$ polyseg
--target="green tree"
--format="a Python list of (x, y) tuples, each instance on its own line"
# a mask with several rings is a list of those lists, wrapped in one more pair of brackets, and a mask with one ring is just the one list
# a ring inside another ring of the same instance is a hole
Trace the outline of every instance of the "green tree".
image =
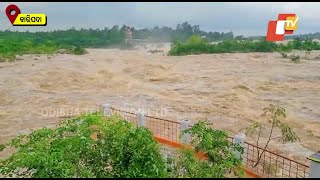
[[(253, 165), (253, 167), (255, 167), (259, 164), (262, 157), (268, 147), (269, 143), (274, 140), (280, 139), (283, 143), (290, 142), (294, 142), (299, 140), (299, 138), (289, 125), (287, 124), (285, 120), (286, 116), (287, 116), (286, 111), (284, 108), (277, 105), (270, 104), (270, 105), (266, 107), (262, 110), (265, 112), (261, 116), (265, 117), (265, 121), (257, 121), (251, 124), (251, 125), (244, 129), (245, 134), (248, 136), (254, 141), (256, 146), (263, 146), (263, 151), (258, 149), (258, 155), (256, 161)], [(280, 134), (276, 134), (275, 132), (276, 130), (280, 130)], [(261, 141), (264, 137), (266, 141), (264, 144)]]
[(34, 131), (28, 135), (20, 136), (11, 140), (7, 146), (11, 146), (17, 148), (17, 152), (7, 159), (0, 162), (0, 174), (7, 176), (29, 177), (42, 178), (46, 177), (50, 178), (65, 177), (94, 177), (98, 178), (107, 177), (121, 177), (125, 178), (144, 177), (166, 177), (166, 172), (165, 163), (160, 153), (159, 146), (152, 136), (151, 132), (145, 128), (138, 128), (116, 116), (105, 119), (99, 113), (87, 116), (82, 116), (75, 119), (69, 119), (63, 122), (55, 129), (49, 129), (45, 128)]
[(235, 149), (239, 152), (243, 152), (243, 148), (238, 145), (233, 145), (229, 139), (228, 140), (228, 135), (225, 131), (213, 129), (209, 126), (212, 125), (208, 122), (200, 121), (190, 128), (184, 131), (184, 133), (189, 133), (192, 139), (191, 143), (195, 149), (193, 149), (197, 152), (205, 153), (208, 158), (207, 160), (201, 159), (196, 157), (193, 150), (184, 149), (179, 153), (178, 158), (174, 161), (173, 170), (173, 177), (203, 178), (218, 178), (229, 177), (233, 173), (239, 176), (243, 176), (243, 171), (241, 171), (239, 167), (242, 163), (242, 158), (235, 155)]

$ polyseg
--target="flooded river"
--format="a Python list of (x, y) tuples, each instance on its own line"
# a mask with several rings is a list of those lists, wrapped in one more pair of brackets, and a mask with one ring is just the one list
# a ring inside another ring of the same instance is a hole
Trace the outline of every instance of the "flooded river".
[[(288, 114), (287, 120), (301, 138), (301, 142), (290, 145), (273, 144), (274, 148), (289, 152), (293, 156), (306, 156), (320, 148), (320, 61), (303, 60), (298, 64), (290, 63), (288, 59), (284, 59), (277, 53), (241, 53), (227, 54), (195, 55), (176, 57), (166, 56), (162, 53), (149, 54), (144, 48), (140, 50), (97, 49), (88, 49), (88, 54), (79, 56), (75, 55), (59, 54), (51, 56), (45, 55), (23, 55), (22, 60), (11, 63), (0, 63), (0, 143), (6, 142), (10, 138), (26, 131), (46, 126), (51, 127), (64, 117), (71, 116), (80, 112), (97, 110), (102, 103), (109, 103), (114, 106), (122, 109), (143, 108), (151, 114), (177, 120), (188, 118), (194, 122), (200, 119), (207, 119), (213, 122), (214, 126), (235, 133), (261, 116), (262, 109), (271, 103), (280, 105), (286, 109)], [(320, 52), (311, 52), (319, 55)]]

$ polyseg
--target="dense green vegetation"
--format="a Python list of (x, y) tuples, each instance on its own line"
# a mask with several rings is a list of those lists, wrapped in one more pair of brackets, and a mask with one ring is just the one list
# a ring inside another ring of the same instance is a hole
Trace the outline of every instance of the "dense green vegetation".
[(239, 145), (233, 146), (229, 140), (227, 133), (221, 130), (215, 130), (209, 127), (209, 125), (203, 122), (198, 123), (193, 127), (185, 131), (195, 139), (192, 143), (196, 151), (202, 151), (208, 155), (208, 160), (196, 158), (195, 153), (191, 150), (182, 149), (177, 157), (166, 159), (161, 155), (159, 145), (153, 138), (151, 132), (147, 129), (143, 127), (137, 127), (117, 116), (113, 116), (108, 118), (104, 117), (99, 113), (66, 120), (61, 122), (58, 127), (52, 129), (44, 128), (34, 131), (28, 135), (21, 135), (13, 139), (7, 145), (0, 145), (0, 151), (8, 147), (15, 147), (18, 151), (5, 160), (0, 160), (0, 175), (6, 176), (31, 177), (99, 177), (131, 178), (138, 177), (153, 177), (157, 178), (162, 177), (224, 177), (229, 175), (233, 172), (239, 173), (238, 167), (242, 162), (240, 158), (235, 156), (234, 152), (235, 148), (239, 151), (244, 151)]
[(27, 54), (47, 54), (54, 53), (60, 49), (67, 49), (66, 53), (81, 54), (85, 53), (84, 48), (100, 48), (111, 47), (128, 48), (128, 44), (124, 44), (125, 36), (125, 30), (130, 27), (133, 32), (133, 39), (147, 39), (151, 41), (164, 42), (169, 42), (173, 40), (185, 41), (189, 37), (192, 35), (206, 36), (207, 40), (224, 40), (233, 38), (232, 32), (226, 33), (210, 32), (208, 33), (199, 29), (198, 25), (191, 26), (188, 22), (185, 22), (180, 25), (179, 23), (176, 28), (164, 27), (159, 28), (158, 26), (148, 29), (137, 29), (124, 25), (120, 28), (119, 26), (113, 26), (112, 28), (96, 29), (83, 29), (77, 30), (74, 28), (67, 30), (61, 30), (46, 32), (22, 32), (0, 31), (0, 59), (14, 59), (16, 55)]
[[(42, 177), (111, 177), (163, 177), (166, 175), (164, 162), (159, 151), (159, 146), (153, 138), (151, 132), (144, 128), (136, 128), (126, 121), (124, 121), (117, 117), (112, 117), (106, 120), (98, 114), (88, 116), (84, 116), (74, 119), (67, 120), (61, 123), (58, 128), (54, 129), (45, 128), (34, 131), (29, 135), (20, 136), (12, 140), (10, 144), (12, 146), (18, 148), (18, 152), (14, 154), (7, 160), (0, 162), (0, 174), (8, 175), (13, 174), (23, 177), (30, 175), (37, 178)], [(22, 168), (27, 168), (26, 171), (18, 172)]]
[(242, 165), (242, 159), (234, 154), (236, 149), (239, 153), (243, 153), (244, 148), (238, 145), (233, 146), (228, 137), (228, 134), (224, 130), (214, 129), (210, 127), (212, 124), (204, 121), (200, 121), (190, 128), (183, 133), (188, 133), (191, 135), (192, 139), (191, 143), (195, 149), (196, 152), (206, 152), (208, 159), (206, 160), (197, 159), (195, 156), (193, 151), (188, 149), (180, 151), (174, 165), (173, 170), (172, 176), (176, 178), (180, 177), (187, 178), (211, 178), (209, 177), (220, 178), (236, 176), (241, 177), (244, 175), (243, 169), (234, 168)]
[(320, 50), (320, 43), (315, 42), (310, 39), (300, 40), (302, 39), (296, 39), (287, 43), (286, 45), (282, 44), (277, 44), (273, 42), (268, 42), (263, 39), (257, 41), (247, 40), (228, 40), (214, 44), (211, 43), (205, 39), (204, 39), (199, 36), (193, 35), (187, 41), (183, 42), (179, 42), (177, 41), (173, 43), (169, 52), (169, 55), (186, 55), (190, 54), (213, 53), (226, 53), (243, 52), (247, 53), (248, 52), (281, 52), (283, 51), (288, 52), (294, 49), (299, 50), (305, 50), (309, 51), (314, 50)]
[(313, 39), (320, 39), (320, 32), (316, 32), (316, 33), (300, 34), (296, 35), (285, 36), (285, 38), (286, 40), (299, 38), (306, 39), (306, 38)]
[[(17, 55), (28, 54), (50, 54), (55, 53), (60, 49), (65, 49), (65, 53), (78, 54), (85, 54), (84, 48), (104, 48), (108, 47), (129, 48), (130, 46), (125, 43), (125, 33), (126, 29), (131, 28), (133, 35), (133, 39), (146, 39), (155, 42), (173, 42), (173, 46), (169, 54), (172, 55), (180, 55), (206, 53), (246, 52), (261, 52), (284, 51), (289, 51), (293, 49), (308, 50), (315, 50), (320, 49), (319, 44), (310, 40), (301, 40), (297, 39), (291, 42), (287, 45), (278, 45), (272, 42), (266, 42), (263, 37), (258, 41), (253, 41), (252, 39), (241, 36), (234, 37), (232, 32), (223, 33), (215, 32), (206, 32), (200, 29), (199, 25), (191, 25), (187, 22), (178, 25), (174, 28), (164, 26), (151, 28), (137, 29), (124, 25), (120, 28), (118, 25), (111, 28), (97, 29), (83, 29), (77, 30), (74, 28), (67, 30), (60, 30), (45, 32), (22, 32), (0, 31), (0, 61), (15, 59)], [(217, 44), (208, 43), (217, 41), (224, 41)]]
[(193, 35), (204, 36), (207, 40), (212, 41), (220, 41), (232, 39), (234, 38), (234, 36), (232, 32), (226, 32), (228, 33), (220, 32), (222, 33), (216, 32), (210, 32), (212, 31), (206, 32), (202, 30), (201, 30), (199, 25), (192, 25), (187, 22), (183, 22), (185, 23), (179, 24), (177, 25), (175, 29), (170, 27), (165, 27), (167, 26), (160, 27), (156, 26), (156, 27), (150, 29), (146, 29), (134, 30), (133, 37), (133, 38), (140, 39), (149, 39), (152, 41), (168, 42), (173, 41), (184, 41), (188, 39), (189, 37)]
[[(296, 34), (288, 35), (284, 36), (284, 39), (287, 40), (291, 40), (299, 38), (302, 39), (320, 39), (320, 32), (315, 32), (317, 33), (300, 34)], [(247, 37), (247, 39), (256, 40), (263, 38), (266, 38), (262, 36), (249, 36), (251, 37)]]
[(84, 54), (85, 52), (83, 48), (94, 47), (92, 48), (102, 47), (106, 47), (110, 46), (115, 45), (121, 46), (123, 42), (124, 38), (124, 34), (117, 27), (111, 28), (113, 29), (95, 30), (91, 29), (87, 30), (83, 29), (79, 30), (72, 29), (64, 31), (60, 30), (59, 31), (45, 32), (12, 32), (8, 31), (0, 32), (0, 57), (8, 59), (13, 59), (16, 55), (27, 54), (48, 54), (53, 53), (60, 49), (67, 49), (66, 53), (80, 54)]

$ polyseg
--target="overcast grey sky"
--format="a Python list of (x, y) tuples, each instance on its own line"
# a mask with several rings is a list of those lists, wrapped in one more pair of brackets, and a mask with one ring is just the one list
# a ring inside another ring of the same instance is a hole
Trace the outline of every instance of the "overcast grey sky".
[[(98, 28), (111, 27), (114, 25), (122, 26), (124, 24), (140, 28), (149, 28), (155, 26), (169, 26), (175, 28), (177, 24), (186, 21), (193, 25), (200, 25), (200, 28), (207, 31), (227, 32), (231, 30), (237, 35), (266, 35), (268, 20), (276, 20), (279, 13), (296, 13), (299, 18), (298, 28), (294, 34), (302, 34), (307, 33), (320, 32), (320, 2), (314, 2), (305, 3), (297, 2), (237, 2), (186, 2), (182, 3), (174, 2), (136, 2), (77, 2), (73, 3), (69, 2), (20, 2), (14, 3), (0, 2), (0, 30), (10, 29), (11, 30), (40, 30), (67, 29), (72, 27), (79, 28)], [(18, 6), (22, 13), (46, 13), (48, 22), (46, 27), (13, 27), (6, 16), (5, 9), (10, 4), (14, 4)]]

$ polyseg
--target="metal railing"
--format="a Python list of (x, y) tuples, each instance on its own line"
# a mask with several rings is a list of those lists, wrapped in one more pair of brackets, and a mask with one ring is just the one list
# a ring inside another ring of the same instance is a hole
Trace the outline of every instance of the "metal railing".
[[(248, 142), (244, 142), (244, 152), (243, 156), (244, 162), (244, 167), (251, 172), (255, 173), (259, 177), (268, 177), (291, 178), (304, 178), (308, 177), (309, 166), (299, 162), (275, 153), (271, 151), (257, 146)], [(146, 126), (153, 134), (157, 136), (168, 140), (176, 142), (181, 142), (180, 138), (179, 138), (181, 130), (181, 123), (174, 121), (145, 115), (146, 121)], [(134, 124), (138, 124), (138, 115), (134, 113), (129, 112), (116, 109), (111, 106), (111, 112)], [(230, 139), (233, 143), (234, 140), (231, 136)]]
[[(180, 138), (179, 137), (180, 133), (181, 123), (175, 121), (159, 118), (146, 115), (146, 126), (153, 134), (163, 138), (165, 138), (172, 141), (180, 142)], [(137, 124), (137, 114), (121, 110), (116, 109), (112, 107), (111, 106), (111, 110), (113, 114), (116, 114), (120, 116), (128, 121), (134, 123), (132, 124)]]
[[(288, 178), (304, 178), (308, 177), (309, 166), (295, 160), (291, 159), (279, 154), (273, 152), (267, 149), (265, 149), (245, 141), (244, 146), (244, 156), (243, 154), (244, 164), (245, 168), (255, 173), (261, 177)], [(232, 139), (233, 142), (233, 138)]]

